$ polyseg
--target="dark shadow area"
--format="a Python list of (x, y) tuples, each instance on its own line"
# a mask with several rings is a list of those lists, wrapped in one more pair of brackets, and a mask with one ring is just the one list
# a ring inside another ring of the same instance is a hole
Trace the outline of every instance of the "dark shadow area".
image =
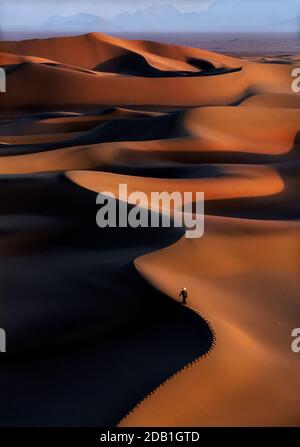
[(143, 165), (135, 166), (122, 166), (112, 165), (102, 166), (97, 169), (92, 169), (104, 172), (110, 172), (118, 174), (142, 177), (173, 179), (188, 179), (213, 178), (222, 177), (225, 175), (220, 167), (211, 165), (185, 165), (174, 165), (152, 166)]
[(0, 327), (5, 328), (7, 336), (7, 352), (3, 359), (0, 372), (1, 392), (0, 426), (113, 426), (146, 395), (170, 375), (207, 351), (212, 344), (212, 335), (208, 326), (198, 315), (155, 290), (138, 274), (133, 265), (133, 258), (173, 243), (183, 235), (182, 229), (147, 229), (115, 228), (101, 229), (96, 226), (96, 195), (71, 183), (62, 175), (50, 175), (2, 176), (0, 180), (0, 231), (0, 258), (1, 304)]
[(209, 70), (214, 70), (216, 67), (210, 62), (206, 60), (197, 58), (189, 58), (185, 61), (189, 64), (199, 69), (200, 70), (208, 71)]
[(194, 58), (189, 58), (186, 62), (199, 70), (198, 72), (184, 71), (161, 70), (152, 66), (147, 62), (146, 58), (139, 54), (132, 52), (127, 53), (110, 59), (98, 65), (94, 69), (95, 71), (111, 73), (115, 73), (119, 75), (158, 78), (190, 77), (205, 76), (209, 76), (241, 71), (242, 67), (238, 68), (223, 67), (217, 68), (211, 63), (205, 60)]
[(116, 118), (95, 127), (81, 136), (58, 142), (50, 143), (29, 144), (21, 145), (12, 144), (8, 146), (5, 144), (0, 144), (0, 156), (9, 155), (18, 155), (57, 149), (75, 146), (117, 141), (138, 141), (157, 140), (173, 138), (177, 138), (189, 136), (182, 123), (184, 112), (180, 111), (172, 114), (152, 117), (134, 118)]
[(128, 53), (115, 57), (104, 62), (94, 67), (94, 71), (105, 72), (109, 72), (116, 73), (128, 76), (158, 77), (164, 77), (164, 73), (168, 73), (155, 68), (148, 63), (145, 57), (136, 53), (132, 52), (128, 52)]

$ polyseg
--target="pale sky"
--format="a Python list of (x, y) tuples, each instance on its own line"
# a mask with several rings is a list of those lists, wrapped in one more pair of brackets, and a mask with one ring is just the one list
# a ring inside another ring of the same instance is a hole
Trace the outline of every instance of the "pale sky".
[(0, 4), (2, 4), (1, 13), (1, 24), (7, 26), (9, 23), (11, 27), (18, 26), (18, 27), (30, 22), (32, 26), (36, 26), (45, 22), (50, 16), (57, 15), (67, 16), (80, 13), (81, 12), (98, 15), (108, 19), (124, 12), (133, 12), (138, 9), (142, 9), (154, 4), (173, 4), (180, 12), (188, 12), (206, 10), (215, 0), (0, 0)]

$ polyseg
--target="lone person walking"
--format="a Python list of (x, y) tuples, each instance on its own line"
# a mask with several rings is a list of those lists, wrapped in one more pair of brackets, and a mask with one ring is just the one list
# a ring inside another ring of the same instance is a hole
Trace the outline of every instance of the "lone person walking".
[(187, 299), (188, 295), (187, 290), (184, 286), (184, 288), (182, 288), (180, 294), (179, 293), (179, 298), (182, 297), (182, 304), (185, 305), (187, 304)]

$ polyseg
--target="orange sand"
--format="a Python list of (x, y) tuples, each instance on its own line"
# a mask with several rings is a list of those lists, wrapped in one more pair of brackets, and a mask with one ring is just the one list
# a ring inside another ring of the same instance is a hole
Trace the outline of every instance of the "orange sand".
[[(162, 386), (121, 422), (119, 426), (268, 426), (300, 424), (300, 358), (291, 351), (291, 330), (300, 326), (300, 233), (299, 214), (300, 166), (299, 162), (300, 96), (291, 92), (291, 73), (297, 62), (296, 56), (290, 65), (235, 58), (198, 49), (149, 42), (127, 40), (94, 33), (84, 36), (14, 42), (0, 42), (0, 62), (10, 68), (7, 77), (7, 93), (1, 96), (1, 122), (0, 131), (1, 153), (0, 174), (22, 174), (60, 171), (80, 187), (96, 193), (107, 190), (117, 193), (119, 183), (127, 183), (129, 192), (142, 191), (149, 195), (152, 191), (205, 192), (207, 212), (204, 238), (195, 240), (181, 239), (173, 245), (135, 259), (136, 270), (153, 286), (177, 301), (180, 288), (186, 285), (189, 293), (188, 306), (209, 321), (216, 333), (216, 346), (210, 354)], [(169, 133), (162, 137), (158, 131), (178, 108), (181, 112), (170, 126)], [(165, 168), (164, 176), (142, 174), (146, 166), (152, 169)], [(168, 178), (168, 169), (179, 169), (191, 175)], [(119, 68), (136, 69), (135, 60), (141, 72), (123, 73)], [(141, 128), (145, 130), (145, 138), (133, 137)], [(51, 116), (51, 111), (59, 111), (62, 116)], [(211, 73), (202, 62), (211, 63)], [(33, 115), (42, 111), (49, 116)], [(207, 175), (214, 168), (216, 175)]]

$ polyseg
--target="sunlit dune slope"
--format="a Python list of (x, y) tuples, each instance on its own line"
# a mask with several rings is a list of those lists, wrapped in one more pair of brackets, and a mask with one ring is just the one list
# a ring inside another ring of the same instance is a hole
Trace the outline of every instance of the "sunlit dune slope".
[(220, 218), (207, 218), (205, 236), (199, 240), (182, 240), (171, 247), (135, 260), (138, 271), (154, 286), (177, 299), (177, 290), (183, 285), (188, 286), (190, 307), (197, 311), (210, 321), (217, 334), (216, 348), (211, 355), (163, 386), (126, 419), (122, 421), (121, 426), (237, 426), (299, 425), (300, 384), (298, 359), (291, 349), (291, 328), (297, 327), (300, 309), (299, 294), (299, 268), (300, 228), (298, 223), (289, 223), (254, 221)]

